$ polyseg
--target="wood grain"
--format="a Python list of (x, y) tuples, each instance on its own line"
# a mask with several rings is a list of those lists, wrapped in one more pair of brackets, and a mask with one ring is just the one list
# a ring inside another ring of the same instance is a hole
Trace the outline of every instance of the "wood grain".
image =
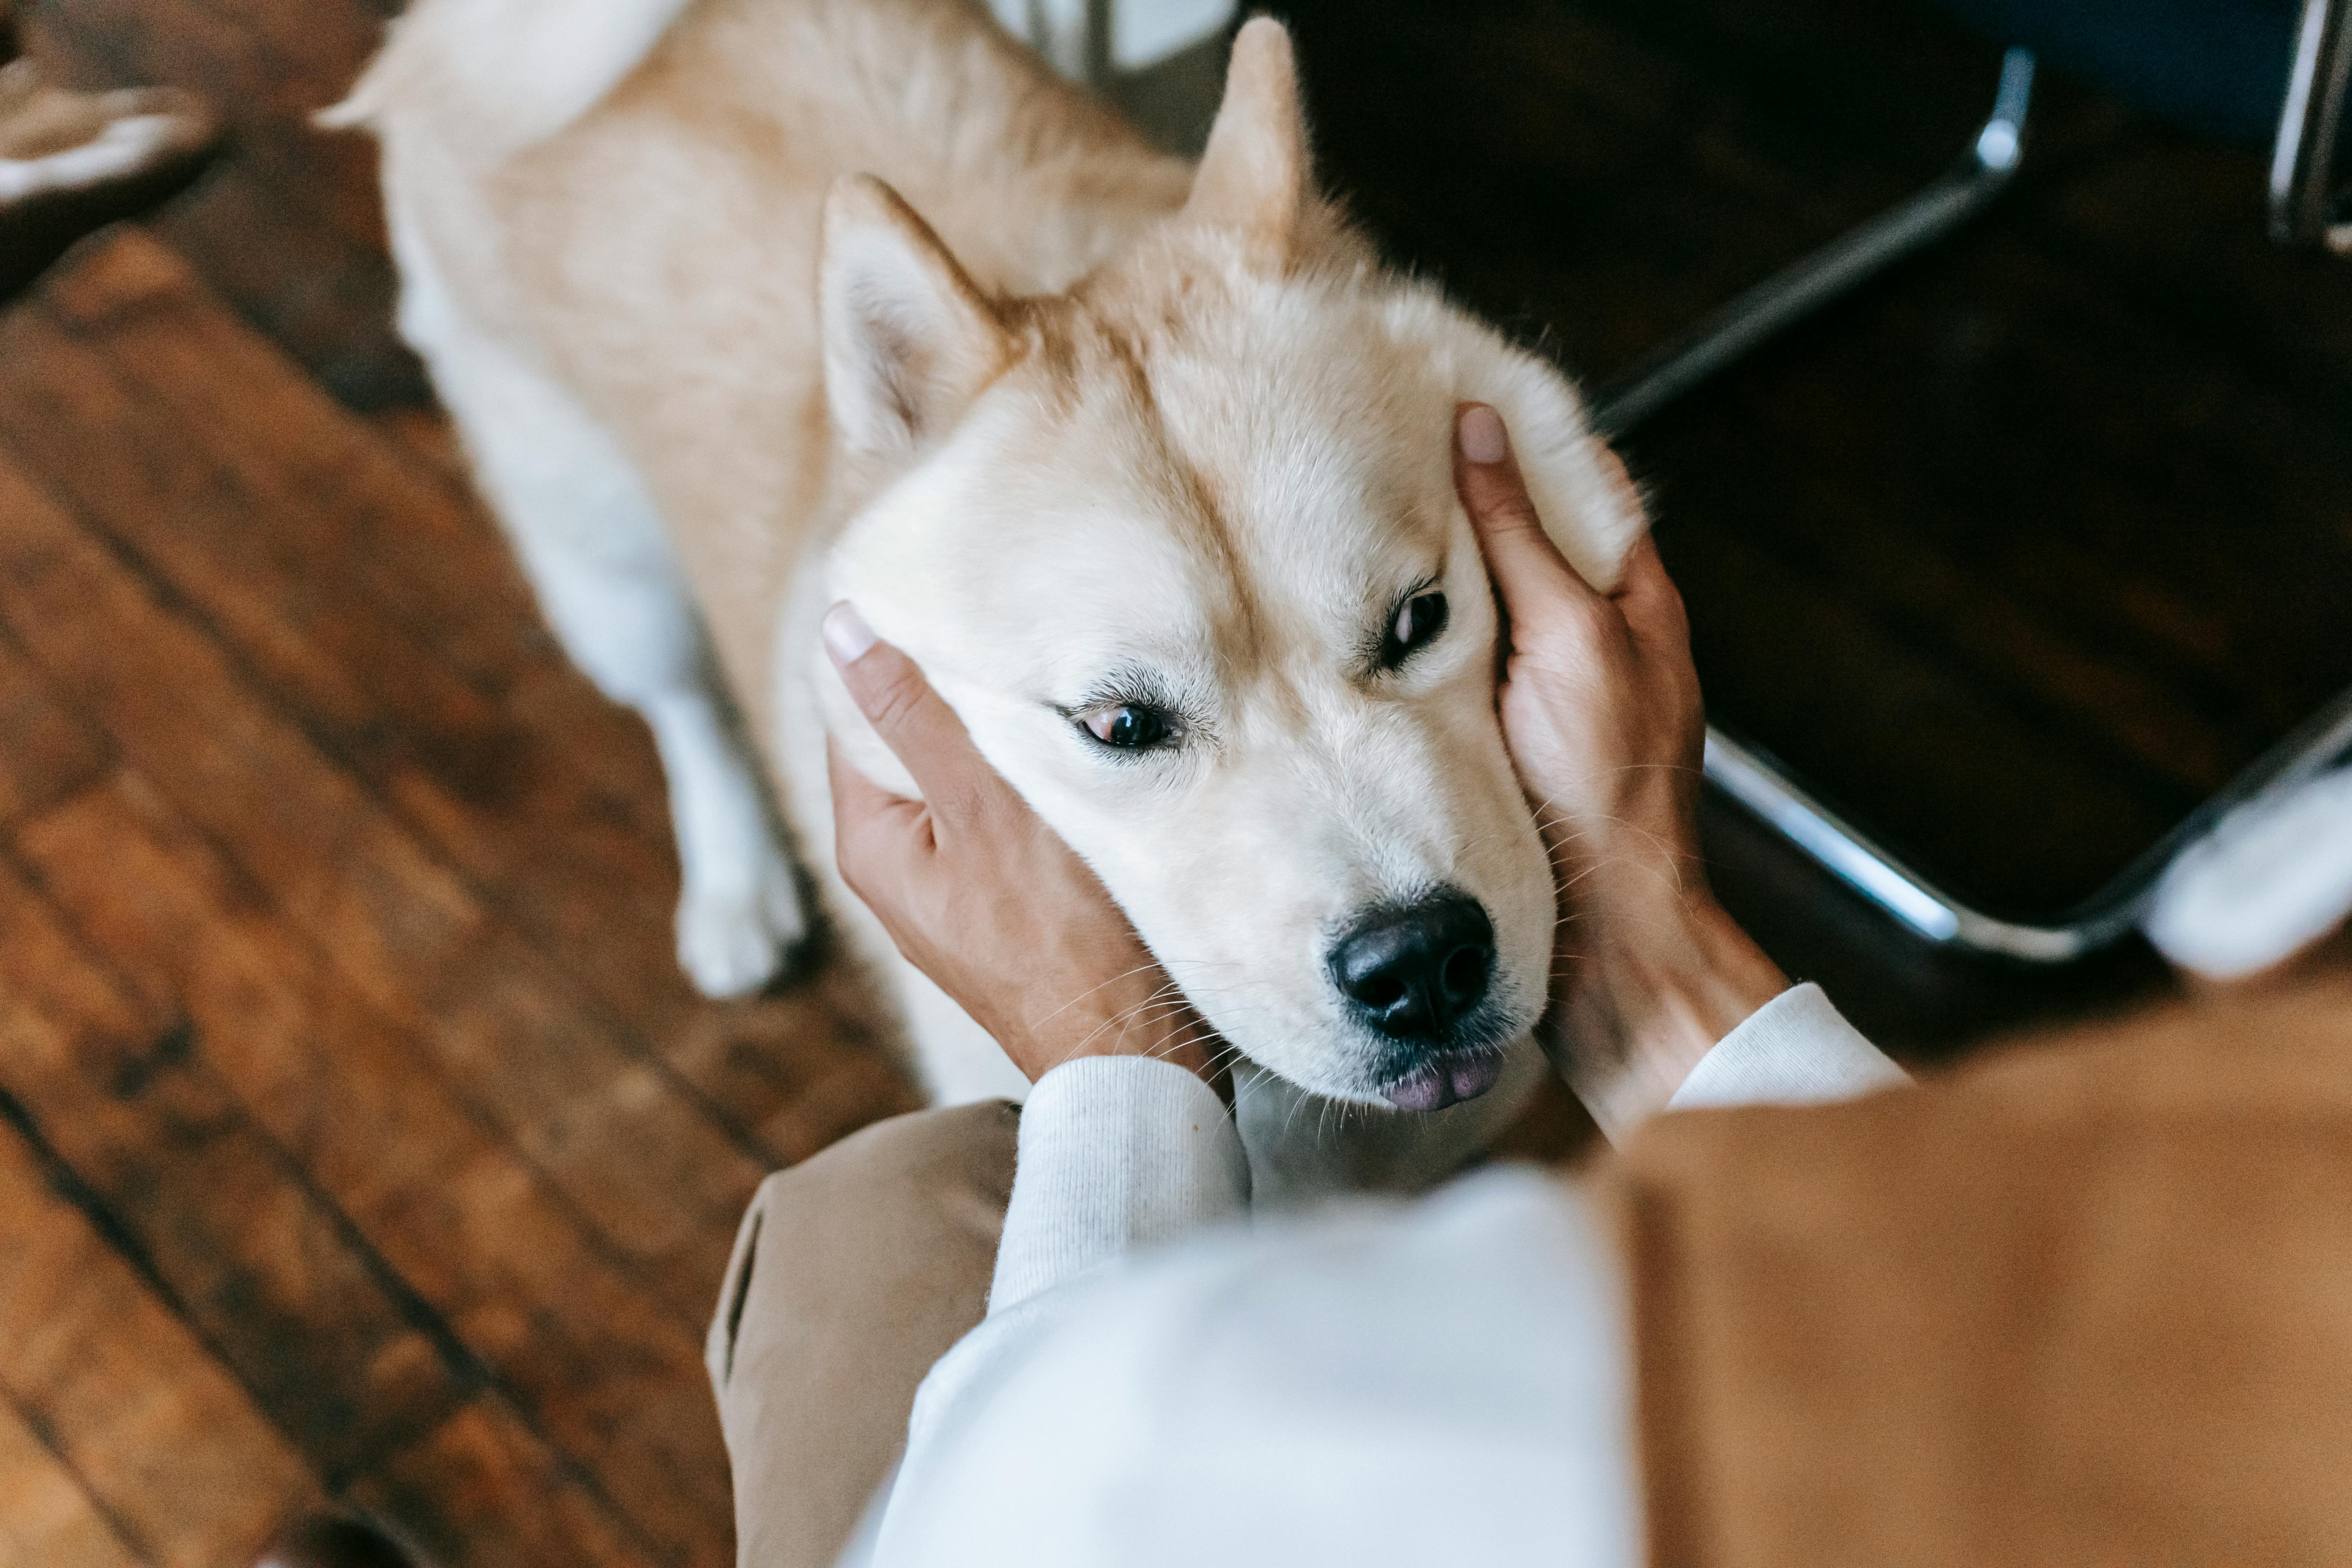
[(14, 1127), (0, 1127), (0, 1213), (9, 1216), (10, 1239), (0, 1260), (0, 1398), (77, 1479), (120, 1542), (136, 1557), (163, 1568), (196, 1568), (248, 1559), (289, 1512), (317, 1499), (318, 1481), (299, 1453), (271, 1426), (203, 1342), (169, 1309), (79, 1205), (58, 1191), (57, 1176)]
[(342, 395), (370, 406), (411, 405), (425, 395), (421, 368), (395, 337), (389, 320), (395, 279), (384, 251), (372, 145), (362, 137), (322, 135), (309, 127), (310, 114), (339, 99), (355, 75), (364, 39), (382, 21), (366, 7), (338, 0), (317, 5), (259, 7), (236, 16), (198, 0), (50, 0), (25, 7), (29, 48), (60, 80), (96, 87), (168, 81), (203, 93), (224, 111), (233, 133), (204, 179), (155, 218), (157, 228), (204, 268), (215, 290)]
[(89, 784), (109, 764), (109, 752), (101, 736), (90, 724), (51, 697), (20, 648), (0, 637), (0, 826), (31, 814)]
[[(728, 1250), (721, 1218), (737, 1215), (769, 1163), (741, 1145), (657, 1066), (635, 1055), (594, 1008), (550, 976), (545, 961), (486, 909), (349, 774), (335, 767), (292, 720), (265, 701), (211, 636), (214, 626), (182, 612), (17, 475), (0, 466), (0, 508), (15, 523), (0, 539), (0, 617), (70, 700), (100, 716), (124, 752), (182, 811), (234, 853), (240, 868), (375, 1004), (435, 1042), (446, 1071), (498, 1110), (510, 1134), (587, 1209), (620, 1247), (685, 1302), (708, 1300)], [(77, 473), (134, 479), (131, 448), (108, 441), (96, 449), (125, 456), (118, 466), (84, 461)], [(127, 529), (163, 514), (139, 507), (110, 507), (106, 521)]]
[(653, 1293), (552, 1184), (499, 1137), (493, 1120), (437, 1079), (429, 1046), (399, 1029), (238, 889), (234, 870), (142, 780), (124, 776), (51, 814), (25, 834), (25, 853), (95, 953), (184, 1013), (193, 1055), (221, 1079), (426, 1311), (456, 1371), (477, 1369), (500, 1391), (514, 1414), (565, 1460), (593, 1473), (648, 1538), (684, 1559), (708, 1540), (707, 1520), (728, 1511), (725, 1460), (700, 1364), (700, 1338), (709, 1303), (678, 1304)]
[(5, 1511), (0, 1511), (0, 1563), (11, 1568), (131, 1568), (143, 1562), (102, 1511), (79, 1479), (11, 1403), (0, 1400), (0, 1495), (9, 1500)]
[[(244, 502), (234, 509), (236, 538), (277, 537), (278, 602), (304, 602), (311, 620), (351, 647), (341, 666), (385, 689), (376, 700), (403, 720), (337, 736), (339, 752), (358, 773), (384, 780), (390, 804), (487, 899), (500, 904), (564, 969), (721, 1108), (732, 1125), (793, 1158), (846, 1130), (807, 1101), (819, 1076), (847, 1073), (822, 1097), (845, 1103), (910, 1105), (865, 982), (834, 973), (806, 994), (728, 1009), (709, 1009), (688, 989), (667, 946), (677, 877), (658, 770), (640, 722), (593, 695), (542, 634), (515, 637), (530, 620), (529, 595), (493, 527), (435, 468), (419, 472), (218, 309), (170, 252), (132, 233), (96, 249), (42, 295), (91, 357), (117, 374), (147, 415), (200, 445)], [(488, 706), (409, 670), (436, 656), (458, 663)], [(845, 1056), (836, 1046), (854, 1039), (871, 1048)], [(409, 743), (404, 756), (383, 753), (394, 739)]]
[[(195, 1058), (194, 1031), (180, 1018), (150, 1015), (121, 995), (16, 875), (0, 867), (0, 980), (11, 1000), (0, 1057), (0, 1114), (72, 1176), (85, 1200), (113, 1217), (114, 1236), (276, 1424), (329, 1476), (349, 1473), (372, 1451), (394, 1446), (441, 1420), (471, 1376), (413, 1317), (407, 1292)], [(338, 1342), (324, 1342), (305, 1331), (316, 1321), (339, 1324)]]

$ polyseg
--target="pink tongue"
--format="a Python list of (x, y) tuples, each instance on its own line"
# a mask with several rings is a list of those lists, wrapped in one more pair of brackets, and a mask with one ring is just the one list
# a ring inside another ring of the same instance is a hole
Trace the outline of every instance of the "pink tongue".
[(1385, 1096), (1399, 1109), (1429, 1112), (1482, 1094), (1493, 1087), (1501, 1071), (1502, 1058), (1499, 1053), (1486, 1052), (1440, 1058), (1420, 1072), (1388, 1089)]

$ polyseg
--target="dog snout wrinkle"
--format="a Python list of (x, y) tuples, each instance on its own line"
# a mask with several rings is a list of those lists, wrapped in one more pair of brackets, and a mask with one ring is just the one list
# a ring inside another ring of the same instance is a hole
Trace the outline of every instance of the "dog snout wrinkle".
[(1385, 1037), (1402, 1042), (1438, 1046), (1449, 1040), (1456, 1024), (1484, 1001), (1496, 963), (1493, 925), (1481, 903), (1448, 889), (1402, 907), (1381, 910), (1361, 921), (1334, 944), (1329, 958), (1334, 982), (1369, 1025)]

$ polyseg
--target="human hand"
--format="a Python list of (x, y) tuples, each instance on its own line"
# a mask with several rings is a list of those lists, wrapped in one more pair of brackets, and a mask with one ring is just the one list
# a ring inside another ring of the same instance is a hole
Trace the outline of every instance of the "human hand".
[(1095, 875), (981, 755), (958, 717), (901, 651), (881, 641), (846, 603), (834, 606), (823, 626), (827, 648), (854, 701), (916, 781), (924, 799), (908, 800), (874, 783), (828, 747), (838, 865), (845, 881), (873, 910), (902, 953), (970, 1014), (1033, 1082), (1066, 1061), (1089, 1056), (1150, 1056), (1186, 1067), (1228, 1096), (1218, 1040), (1152, 957)]
[(1704, 877), (1696, 828), (1705, 721), (1682, 602), (1646, 534), (1629, 553), (1620, 586), (1605, 595), (1585, 583), (1545, 533), (1517, 468), (1500, 417), (1486, 405), (1465, 404), (1457, 413), (1455, 483), (1479, 539), (1503, 614), (1506, 654), (1496, 700), (1505, 735), (1553, 863), (1560, 921), (1543, 1041), (1559, 1071), (1612, 1137), (1664, 1105), (1709, 1047), (1786, 986), (1786, 980), (1715, 900)]

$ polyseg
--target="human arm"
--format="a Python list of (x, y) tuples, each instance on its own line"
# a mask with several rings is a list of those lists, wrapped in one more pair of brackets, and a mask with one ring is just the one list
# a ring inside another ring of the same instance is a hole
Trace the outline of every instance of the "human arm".
[(845, 881), (875, 912), (903, 955), (959, 1003), (1034, 1083), (1064, 1063), (1089, 1058), (1149, 1058), (1166, 1061), (1216, 1085), (1215, 1037), (1186, 1003), (1090, 869), (981, 755), (958, 717), (902, 651), (877, 638), (846, 604), (834, 607), (824, 626), (827, 647), (858, 709), (914, 778), (922, 798), (908, 799), (884, 789), (830, 750), (830, 783), (835, 808), (836, 862)]
[(1518, 474), (1499, 416), (1475, 403), (1459, 411), (1456, 487), (1478, 535), (1504, 616), (1506, 643), (1496, 709), (1554, 868), (1560, 921), (1551, 1005), (1539, 1034), (1553, 1065), (1613, 1140), (1668, 1104), (1819, 1098), (1879, 1087), (1902, 1077), (1811, 987), (1790, 988), (1785, 977), (1712, 895), (1696, 838), (1704, 717), (1682, 602), (1647, 536), (1629, 553), (1619, 585), (1605, 595), (1586, 584), (1546, 534)]
[(825, 620), (825, 644), (854, 701), (919, 784), (920, 801), (897, 796), (832, 754), (836, 860), (845, 879), (877, 915), (902, 953), (968, 1012), (1035, 1085), (1021, 1121), (1017, 1168), (990, 1300), (993, 1313), (1140, 1246), (1161, 1242), (1246, 1208), (1247, 1163), (1229, 1113), (1222, 1044), (1187, 1005), (1089, 868), (979, 753), (957, 716), (901, 651), (877, 639), (851, 608), (841, 605)]

